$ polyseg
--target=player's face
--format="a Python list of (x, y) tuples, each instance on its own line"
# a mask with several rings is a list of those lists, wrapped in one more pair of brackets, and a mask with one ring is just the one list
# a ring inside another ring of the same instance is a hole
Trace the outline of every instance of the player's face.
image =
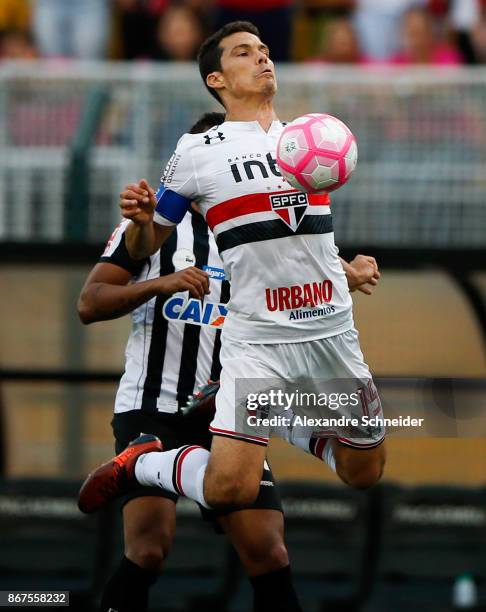
[(221, 41), (220, 46), (223, 50), (221, 61), (222, 70), (220, 74), (224, 88), (228, 94), (237, 99), (255, 95), (273, 96), (277, 90), (277, 86), (274, 65), (269, 56), (269, 49), (257, 36), (246, 32), (239, 32), (226, 37)]

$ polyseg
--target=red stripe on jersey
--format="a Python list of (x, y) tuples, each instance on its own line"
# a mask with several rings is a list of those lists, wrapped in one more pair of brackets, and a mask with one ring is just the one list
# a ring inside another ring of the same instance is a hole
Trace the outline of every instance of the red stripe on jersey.
[[(291, 193), (299, 193), (297, 189), (288, 191), (264, 193), (249, 194), (235, 198), (219, 203), (208, 210), (206, 217), (206, 222), (212, 231), (217, 224), (245, 215), (261, 212), (268, 212), (272, 210), (270, 200), (270, 196), (275, 195), (281, 195)], [(329, 194), (308, 194), (308, 202), (310, 206), (326, 206), (330, 204), (330, 199)]]
[(329, 194), (325, 193), (321, 193), (323, 194), (308, 194), (309, 205), (312, 206), (329, 206), (330, 204), (330, 198)]

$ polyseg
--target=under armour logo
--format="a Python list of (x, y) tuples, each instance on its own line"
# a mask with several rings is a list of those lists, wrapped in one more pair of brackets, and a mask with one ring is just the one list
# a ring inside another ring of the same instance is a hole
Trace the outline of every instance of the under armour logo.
[(226, 138), (225, 137), (222, 132), (218, 132), (217, 135), (209, 136), (210, 135), (205, 135), (205, 144), (209, 145), (210, 143), (211, 145), (211, 141), (215, 139), (220, 139), (218, 140), (222, 141)]

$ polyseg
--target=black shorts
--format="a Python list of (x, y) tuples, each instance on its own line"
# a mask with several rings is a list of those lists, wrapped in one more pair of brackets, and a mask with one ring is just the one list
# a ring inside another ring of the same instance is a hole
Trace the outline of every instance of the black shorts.
[[(178, 413), (173, 414), (163, 413), (144, 413), (140, 409), (127, 412), (115, 414), (111, 423), (115, 438), (115, 449), (117, 454), (126, 448), (130, 442), (142, 433), (154, 434), (162, 441), (164, 450), (170, 450), (188, 444), (197, 444), (209, 450), (212, 437), (207, 428), (207, 421), (202, 423)], [(270, 469), (264, 469), (259, 494), (253, 505), (248, 509), (268, 509), (282, 511), (280, 495)], [(124, 496), (122, 500), (123, 505), (135, 498), (151, 496), (167, 498), (177, 502), (178, 495), (172, 492), (166, 491), (158, 487), (148, 487), (139, 485)], [(231, 513), (231, 508), (224, 511), (207, 510), (201, 507), (202, 516), (207, 520), (214, 521), (215, 517)]]

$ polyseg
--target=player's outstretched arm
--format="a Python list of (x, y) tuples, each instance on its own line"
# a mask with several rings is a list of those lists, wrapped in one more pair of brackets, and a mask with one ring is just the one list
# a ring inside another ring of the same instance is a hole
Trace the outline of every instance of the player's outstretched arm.
[(88, 277), (78, 299), (77, 310), (81, 321), (85, 324), (118, 318), (129, 313), (142, 304), (161, 294), (171, 295), (181, 291), (189, 291), (190, 295), (198, 299), (203, 299), (205, 295), (209, 293), (209, 278), (206, 272), (193, 267), (151, 280), (130, 284), (133, 275), (122, 267), (109, 263), (102, 262), (95, 265)]
[(146, 180), (142, 179), (138, 184), (128, 184), (120, 194), (120, 205), (122, 216), (132, 221), (126, 232), (125, 236), (127, 249), (131, 257), (135, 259), (142, 259), (155, 253), (167, 239), (173, 231), (173, 227), (164, 226), (154, 223), (154, 213), (157, 202), (155, 193)]
[(371, 295), (375, 286), (376, 286), (381, 275), (375, 257), (364, 255), (357, 255), (350, 263), (341, 258), (341, 262), (346, 275), (350, 292), (358, 290), (367, 295)]

